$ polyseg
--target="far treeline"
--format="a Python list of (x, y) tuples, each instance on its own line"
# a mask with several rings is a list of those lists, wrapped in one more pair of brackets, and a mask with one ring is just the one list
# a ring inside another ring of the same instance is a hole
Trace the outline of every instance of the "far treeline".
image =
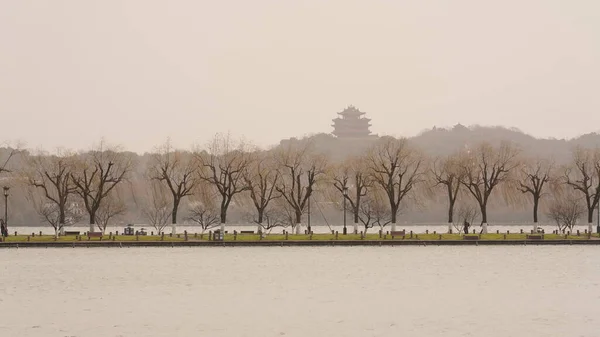
[(36, 217), (59, 231), (62, 227), (78, 223), (88, 223), (91, 231), (105, 231), (107, 226), (117, 223), (146, 223), (162, 233), (169, 224), (192, 222), (206, 230), (230, 223), (231, 212), (235, 215), (235, 224), (253, 223), (267, 231), (277, 227), (290, 227), (300, 233), (311, 203), (314, 211), (329, 212), (331, 222), (340, 226), (340, 215), (346, 206), (348, 225), (367, 230), (374, 227), (395, 229), (399, 219), (411, 213), (427, 213), (430, 208), (445, 208), (444, 214), (436, 220), (460, 231), (464, 222), (479, 222), (486, 233), (490, 207), (499, 205), (514, 211), (528, 209), (530, 223), (538, 223), (541, 216), (555, 223), (560, 230), (571, 229), (578, 222), (588, 223), (591, 228), (600, 196), (600, 147), (570, 146), (568, 161), (526, 150), (515, 141), (494, 139), (464, 142), (447, 153), (434, 155), (413, 138), (378, 137), (349, 144), (353, 153), (345, 155), (323, 151), (323, 138), (330, 142), (344, 142), (327, 135), (288, 140), (269, 150), (260, 149), (230, 135), (217, 134), (208, 144), (186, 151), (175, 149), (168, 140), (151, 153), (140, 156), (103, 142), (86, 152), (74, 152), (63, 149), (33, 152), (11, 148), (1, 150), (0, 177), (9, 188), (11, 197), (9, 225), (22, 224), (33, 211)]

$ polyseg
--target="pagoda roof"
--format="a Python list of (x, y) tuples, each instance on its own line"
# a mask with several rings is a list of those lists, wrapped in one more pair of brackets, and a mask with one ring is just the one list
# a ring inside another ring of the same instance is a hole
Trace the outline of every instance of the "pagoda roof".
[(365, 112), (362, 112), (358, 109), (352, 105), (349, 106), (341, 112), (338, 112), (339, 115), (350, 116), (359, 116), (365, 114)]
[(339, 121), (342, 123), (362, 123), (371, 121), (373, 119), (367, 118), (350, 119), (346, 119), (337, 117), (337, 118), (331, 120), (334, 121)]

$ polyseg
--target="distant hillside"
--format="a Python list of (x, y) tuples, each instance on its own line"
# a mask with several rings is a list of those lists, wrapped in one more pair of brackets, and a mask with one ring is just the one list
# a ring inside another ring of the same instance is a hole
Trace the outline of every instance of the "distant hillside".
[[(600, 146), (600, 133), (590, 133), (570, 140), (560, 139), (540, 139), (527, 134), (515, 128), (475, 126), (468, 127), (458, 124), (451, 128), (434, 128), (423, 131), (418, 135), (409, 139), (427, 154), (433, 156), (450, 154), (467, 146), (473, 146), (484, 141), (494, 144), (504, 141), (510, 141), (518, 145), (526, 154), (544, 157), (553, 158), (560, 163), (570, 161), (572, 148), (578, 145), (586, 147), (595, 147)], [(328, 154), (331, 159), (340, 160), (348, 156), (360, 154), (369, 148), (379, 137), (374, 136), (370, 138), (356, 139), (339, 139), (330, 134), (321, 133), (300, 139), (294, 138), (280, 141), (280, 145), (290, 142), (305, 142), (312, 141), (318, 151)]]
[(571, 157), (571, 151), (575, 146), (594, 147), (600, 146), (600, 134), (594, 133), (587, 134), (570, 140), (560, 139), (542, 139), (534, 137), (514, 128), (473, 126), (466, 127), (459, 124), (450, 129), (434, 128), (423, 132), (415, 137), (411, 138), (416, 144), (428, 153), (436, 155), (441, 154), (448, 154), (467, 145), (471, 146), (480, 142), (487, 141), (495, 144), (504, 141), (510, 141), (515, 143), (523, 150), (525, 154), (543, 157), (553, 158), (559, 162), (568, 162)]
[(279, 146), (286, 146), (290, 143), (304, 143), (311, 142), (313, 145), (316, 151), (326, 154), (331, 161), (341, 161), (348, 157), (362, 153), (369, 149), (380, 138), (376, 136), (365, 138), (359, 138), (355, 139), (349, 138), (337, 138), (330, 134), (321, 133), (300, 139), (294, 138), (280, 141)]

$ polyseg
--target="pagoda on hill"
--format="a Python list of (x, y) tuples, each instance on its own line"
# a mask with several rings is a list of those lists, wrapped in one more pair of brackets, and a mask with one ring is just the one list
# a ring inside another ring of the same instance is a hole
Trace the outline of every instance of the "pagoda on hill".
[(335, 130), (331, 133), (339, 138), (363, 138), (371, 136), (371, 133), (369, 129), (371, 119), (364, 117), (365, 113), (350, 105), (341, 112), (336, 113), (340, 116), (332, 120), (334, 124), (332, 124)]

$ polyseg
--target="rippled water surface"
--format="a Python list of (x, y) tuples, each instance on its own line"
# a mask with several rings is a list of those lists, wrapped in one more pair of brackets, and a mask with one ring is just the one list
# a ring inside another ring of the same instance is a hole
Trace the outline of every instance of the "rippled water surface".
[(600, 248), (594, 246), (432, 247), (321, 247), (219, 248), (124, 248), (0, 249), (0, 336), (422, 336), (529, 336), (600, 336)]

